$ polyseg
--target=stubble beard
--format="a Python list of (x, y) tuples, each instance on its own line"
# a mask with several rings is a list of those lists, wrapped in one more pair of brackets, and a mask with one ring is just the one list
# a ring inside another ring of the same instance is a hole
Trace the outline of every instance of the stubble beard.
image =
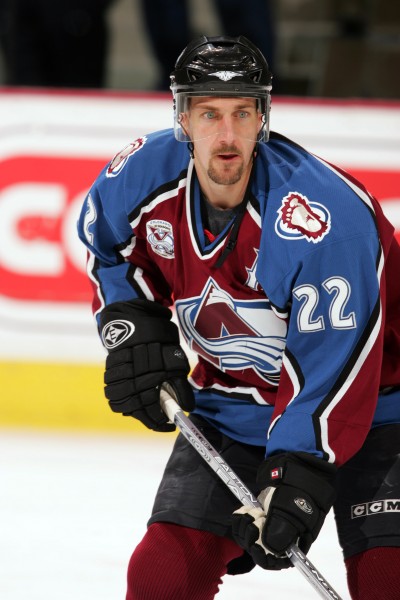
[(241, 178), (243, 174), (244, 170), (244, 166), (243, 159), (240, 164), (235, 167), (228, 165), (215, 166), (213, 158), (210, 160), (209, 167), (207, 173), (208, 177), (215, 183), (221, 185), (232, 185), (237, 183)]

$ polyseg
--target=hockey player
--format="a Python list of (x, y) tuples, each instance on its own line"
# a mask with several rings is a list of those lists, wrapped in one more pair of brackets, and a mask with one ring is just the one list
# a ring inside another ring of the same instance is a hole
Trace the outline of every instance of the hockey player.
[[(247, 38), (203, 37), (193, 41), (179, 57), (171, 77), (175, 116), (174, 129), (148, 134), (131, 143), (106, 166), (86, 197), (79, 224), (79, 235), (89, 250), (88, 271), (94, 287), (93, 309), (106, 350), (105, 394), (113, 411), (138, 419), (155, 432), (174, 430), (159, 406), (160, 384), (169, 381), (182, 408), (260, 500), (263, 511), (243, 507), (183, 437), (179, 434), (160, 485), (145, 535), (133, 553), (128, 570), (128, 600), (212, 600), (224, 574), (246, 572), (256, 564), (271, 570), (291, 566), (284, 552), (294, 541), (306, 553), (319, 532), (329, 510), (334, 504), (339, 540), (343, 550), (352, 600), (399, 599), (400, 592), (400, 249), (377, 201), (351, 176), (276, 133), (269, 134), (271, 75), (265, 58)], [(182, 338), (199, 357), (192, 374), (169, 309), (174, 304)]]

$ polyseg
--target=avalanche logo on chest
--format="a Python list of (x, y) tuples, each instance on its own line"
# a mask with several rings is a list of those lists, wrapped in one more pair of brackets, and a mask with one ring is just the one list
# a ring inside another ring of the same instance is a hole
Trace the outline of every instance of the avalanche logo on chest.
[(223, 371), (251, 369), (263, 380), (273, 385), (278, 385), (282, 361), (282, 357), (286, 342), (287, 325), (285, 321), (277, 317), (267, 299), (255, 299), (242, 300), (236, 299), (219, 287), (211, 277), (199, 296), (176, 302), (176, 310), (183, 334), (190, 348)]
[(278, 235), (283, 238), (292, 240), (305, 239), (310, 242), (317, 243), (323, 239), (330, 231), (331, 221), (330, 214), (326, 207), (319, 203), (309, 201), (307, 197), (297, 192), (291, 192), (283, 198), (281, 206), (278, 211), (278, 218), (275, 225), (275, 230)]

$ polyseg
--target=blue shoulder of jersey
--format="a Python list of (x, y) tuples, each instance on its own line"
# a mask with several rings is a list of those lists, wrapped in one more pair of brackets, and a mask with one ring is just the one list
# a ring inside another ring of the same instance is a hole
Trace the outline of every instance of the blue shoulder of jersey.
[(145, 135), (130, 143), (118, 153), (103, 170), (94, 185), (102, 197), (105, 211), (109, 210), (113, 213), (120, 208), (128, 215), (140, 204), (150, 197), (154, 192), (170, 182), (176, 180), (186, 170), (190, 160), (190, 155), (186, 144), (176, 140), (172, 129), (167, 129)]
[[(370, 235), (377, 242), (378, 234), (370, 197), (363, 187), (338, 169), (315, 156), (293, 142), (274, 133), (269, 142), (260, 146), (258, 159), (262, 168), (257, 168), (254, 192), (259, 200), (262, 224), (262, 234), (257, 273), (260, 282), (266, 292), (276, 289), (281, 278), (286, 274), (300, 267), (303, 260), (312, 253), (320, 251), (330, 245)], [(267, 268), (267, 263), (271, 266), (271, 260), (280, 267), (275, 269)]]

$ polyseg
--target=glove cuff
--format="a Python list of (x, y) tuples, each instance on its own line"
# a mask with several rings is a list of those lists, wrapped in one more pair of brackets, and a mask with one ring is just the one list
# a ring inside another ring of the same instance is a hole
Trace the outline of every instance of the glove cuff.
[(298, 453), (285, 453), (273, 456), (266, 459), (259, 468), (257, 476), (257, 483), (261, 490), (269, 486), (278, 487), (283, 484), (302, 490), (311, 496), (321, 509), (325, 512), (329, 511), (336, 497), (336, 491), (334, 487), (335, 476), (338, 468), (334, 465), (307, 453), (300, 452)]
[(144, 343), (158, 342), (162, 344), (180, 344), (178, 327), (171, 320), (172, 314), (171, 310), (155, 302), (141, 299), (136, 299), (130, 301), (113, 303), (104, 308), (100, 316), (100, 335), (104, 346), (110, 353), (114, 350), (133, 346)]

